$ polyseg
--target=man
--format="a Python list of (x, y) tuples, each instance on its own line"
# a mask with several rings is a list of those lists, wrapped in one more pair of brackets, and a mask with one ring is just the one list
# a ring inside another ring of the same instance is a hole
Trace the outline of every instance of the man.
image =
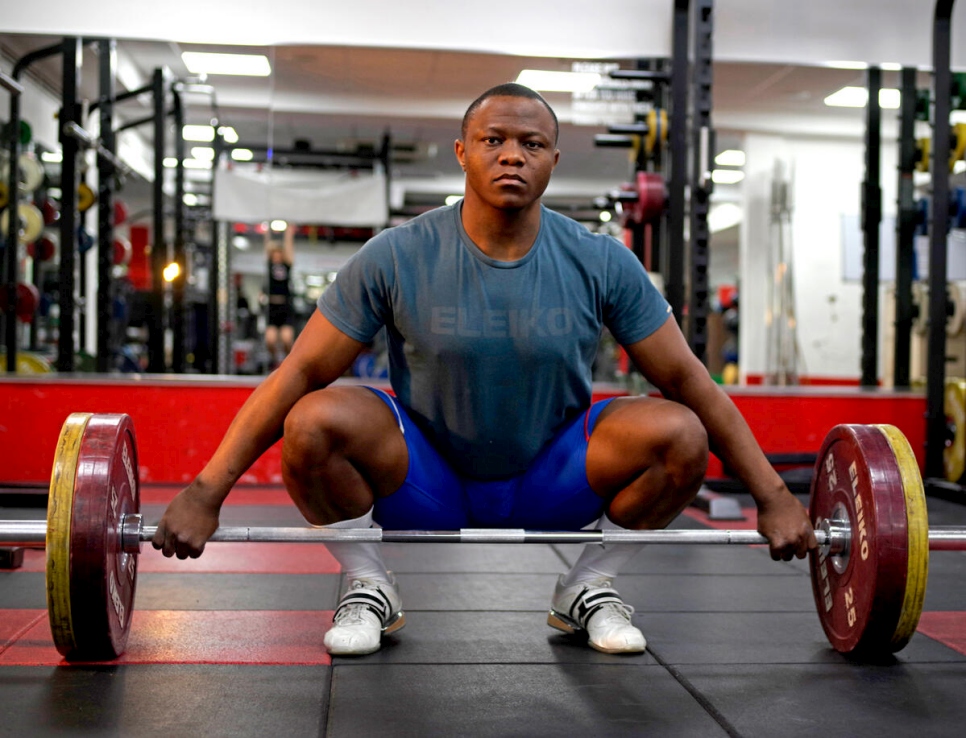
[[(286, 487), (302, 514), (312, 525), (431, 529), (470, 527), (578, 529), (594, 522), (634, 529), (665, 528), (693, 498), (703, 478), (710, 445), (749, 488), (759, 508), (759, 530), (769, 539), (772, 558), (804, 557), (817, 543), (806, 513), (767, 462), (738, 411), (689, 350), (668, 307), (628, 248), (542, 207), (540, 200), (559, 158), (557, 118), (542, 97), (527, 88), (508, 83), (487, 91), (468, 108), (454, 152), (467, 177), (464, 200), (379, 234), (345, 265), (281, 367), (262, 383), (243, 406), (204, 471), (168, 506), (153, 542), (166, 555), (197, 556), (216, 527), (221, 504), (238, 478), (284, 432), (282, 469)], [(638, 547), (589, 544), (553, 593), (548, 624), (566, 631), (586, 631), (591, 646), (605, 652), (640, 652), (646, 643), (611, 581)], [(379, 649), (381, 635), (401, 628), (405, 621), (395, 581), (381, 560), (378, 543), (329, 545), (350, 583), (324, 641), (331, 654), (364, 654)], [(664, 398), (632, 397), (591, 404), (591, 365), (605, 324)], [(387, 327), (393, 396), (363, 387), (330, 386), (383, 324)]]

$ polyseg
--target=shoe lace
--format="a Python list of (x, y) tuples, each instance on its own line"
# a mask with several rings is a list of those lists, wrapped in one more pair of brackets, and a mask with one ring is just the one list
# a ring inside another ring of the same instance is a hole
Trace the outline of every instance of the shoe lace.
[[(349, 626), (366, 625), (368, 622), (376, 617), (367, 606), (362, 604), (351, 604), (339, 608), (337, 613), (334, 619), (334, 623), (341, 626)], [(349, 587), (349, 591), (371, 588), (375, 586), (370, 580), (362, 579), (356, 579), (351, 581)]]
[(363, 625), (367, 622), (365, 616), (367, 613), (371, 618), (372, 616), (366, 605), (350, 605), (340, 608), (334, 619), (335, 624), (342, 626), (352, 626)]
[(631, 624), (631, 617), (634, 612), (633, 606), (623, 603), (619, 605), (615, 603), (609, 603), (602, 606), (600, 610), (601, 620), (610, 624), (616, 624), (611, 621), (620, 621), (619, 624)]

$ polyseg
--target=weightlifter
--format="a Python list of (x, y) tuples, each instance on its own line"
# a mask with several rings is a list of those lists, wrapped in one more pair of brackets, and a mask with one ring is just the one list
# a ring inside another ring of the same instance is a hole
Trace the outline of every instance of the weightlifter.
[[(283, 436), (282, 471), (288, 492), (309, 524), (342, 528), (370, 527), (373, 521), (388, 529), (455, 529), (480, 526), (572, 531), (594, 525), (640, 529), (664, 529), (694, 498), (704, 475), (710, 446), (749, 489), (759, 509), (758, 530), (768, 538), (773, 560), (803, 557), (817, 542), (806, 512), (768, 463), (737, 409), (690, 351), (667, 305), (629, 249), (541, 206), (541, 198), (559, 158), (557, 118), (545, 100), (527, 87), (507, 83), (486, 91), (467, 109), (454, 153), (465, 173), (465, 199), (378, 234), (342, 268), (284, 362), (251, 394), (203, 471), (168, 505), (152, 543), (167, 556), (197, 557), (218, 525), (219, 510), (234, 483), (267, 448)], [(639, 547), (590, 544), (551, 595), (549, 624), (566, 632), (586, 631), (590, 646), (608, 653), (641, 652), (646, 641), (611, 582)], [(377, 651), (382, 635), (399, 629), (405, 622), (397, 584), (381, 559), (378, 543), (329, 543), (349, 582), (324, 643), (332, 654), (355, 655)], [(664, 398), (630, 397), (591, 403), (591, 368), (603, 326), (607, 326), (645, 377), (662, 391)], [(393, 395), (365, 387), (332, 385), (383, 325), (387, 327)]]

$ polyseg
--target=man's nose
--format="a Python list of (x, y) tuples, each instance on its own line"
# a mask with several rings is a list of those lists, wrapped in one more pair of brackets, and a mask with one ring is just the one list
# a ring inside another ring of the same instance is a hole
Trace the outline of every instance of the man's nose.
[(507, 140), (501, 148), (500, 153), (500, 163), (510, 165), (521, 165), (525, 161), (523, 149), (520, 143), (512, 140)]

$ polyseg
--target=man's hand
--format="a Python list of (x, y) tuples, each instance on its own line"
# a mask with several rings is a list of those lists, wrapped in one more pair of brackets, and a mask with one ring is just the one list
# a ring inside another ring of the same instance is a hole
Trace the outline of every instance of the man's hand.
[(164, 556), (169, 558), (175, 555), (180, 559), (195, 558), (201, 555), (207, 541), (218, 527), (220, 507), (205, 501), (196, 489), (196, 483), (192, 483), (175, 497), (167, 508), (152, 539), (152, 544), (155, 549), (161, 550)]
[(814, 530), (805, 507), (786, 489), (784, 493), (759, 504), (758, 531), (769, 540), (770, 555), (775, 562), (779, 560), (790, 561), (793, 557), (804, 558), (809, 550), (818, 548)]

